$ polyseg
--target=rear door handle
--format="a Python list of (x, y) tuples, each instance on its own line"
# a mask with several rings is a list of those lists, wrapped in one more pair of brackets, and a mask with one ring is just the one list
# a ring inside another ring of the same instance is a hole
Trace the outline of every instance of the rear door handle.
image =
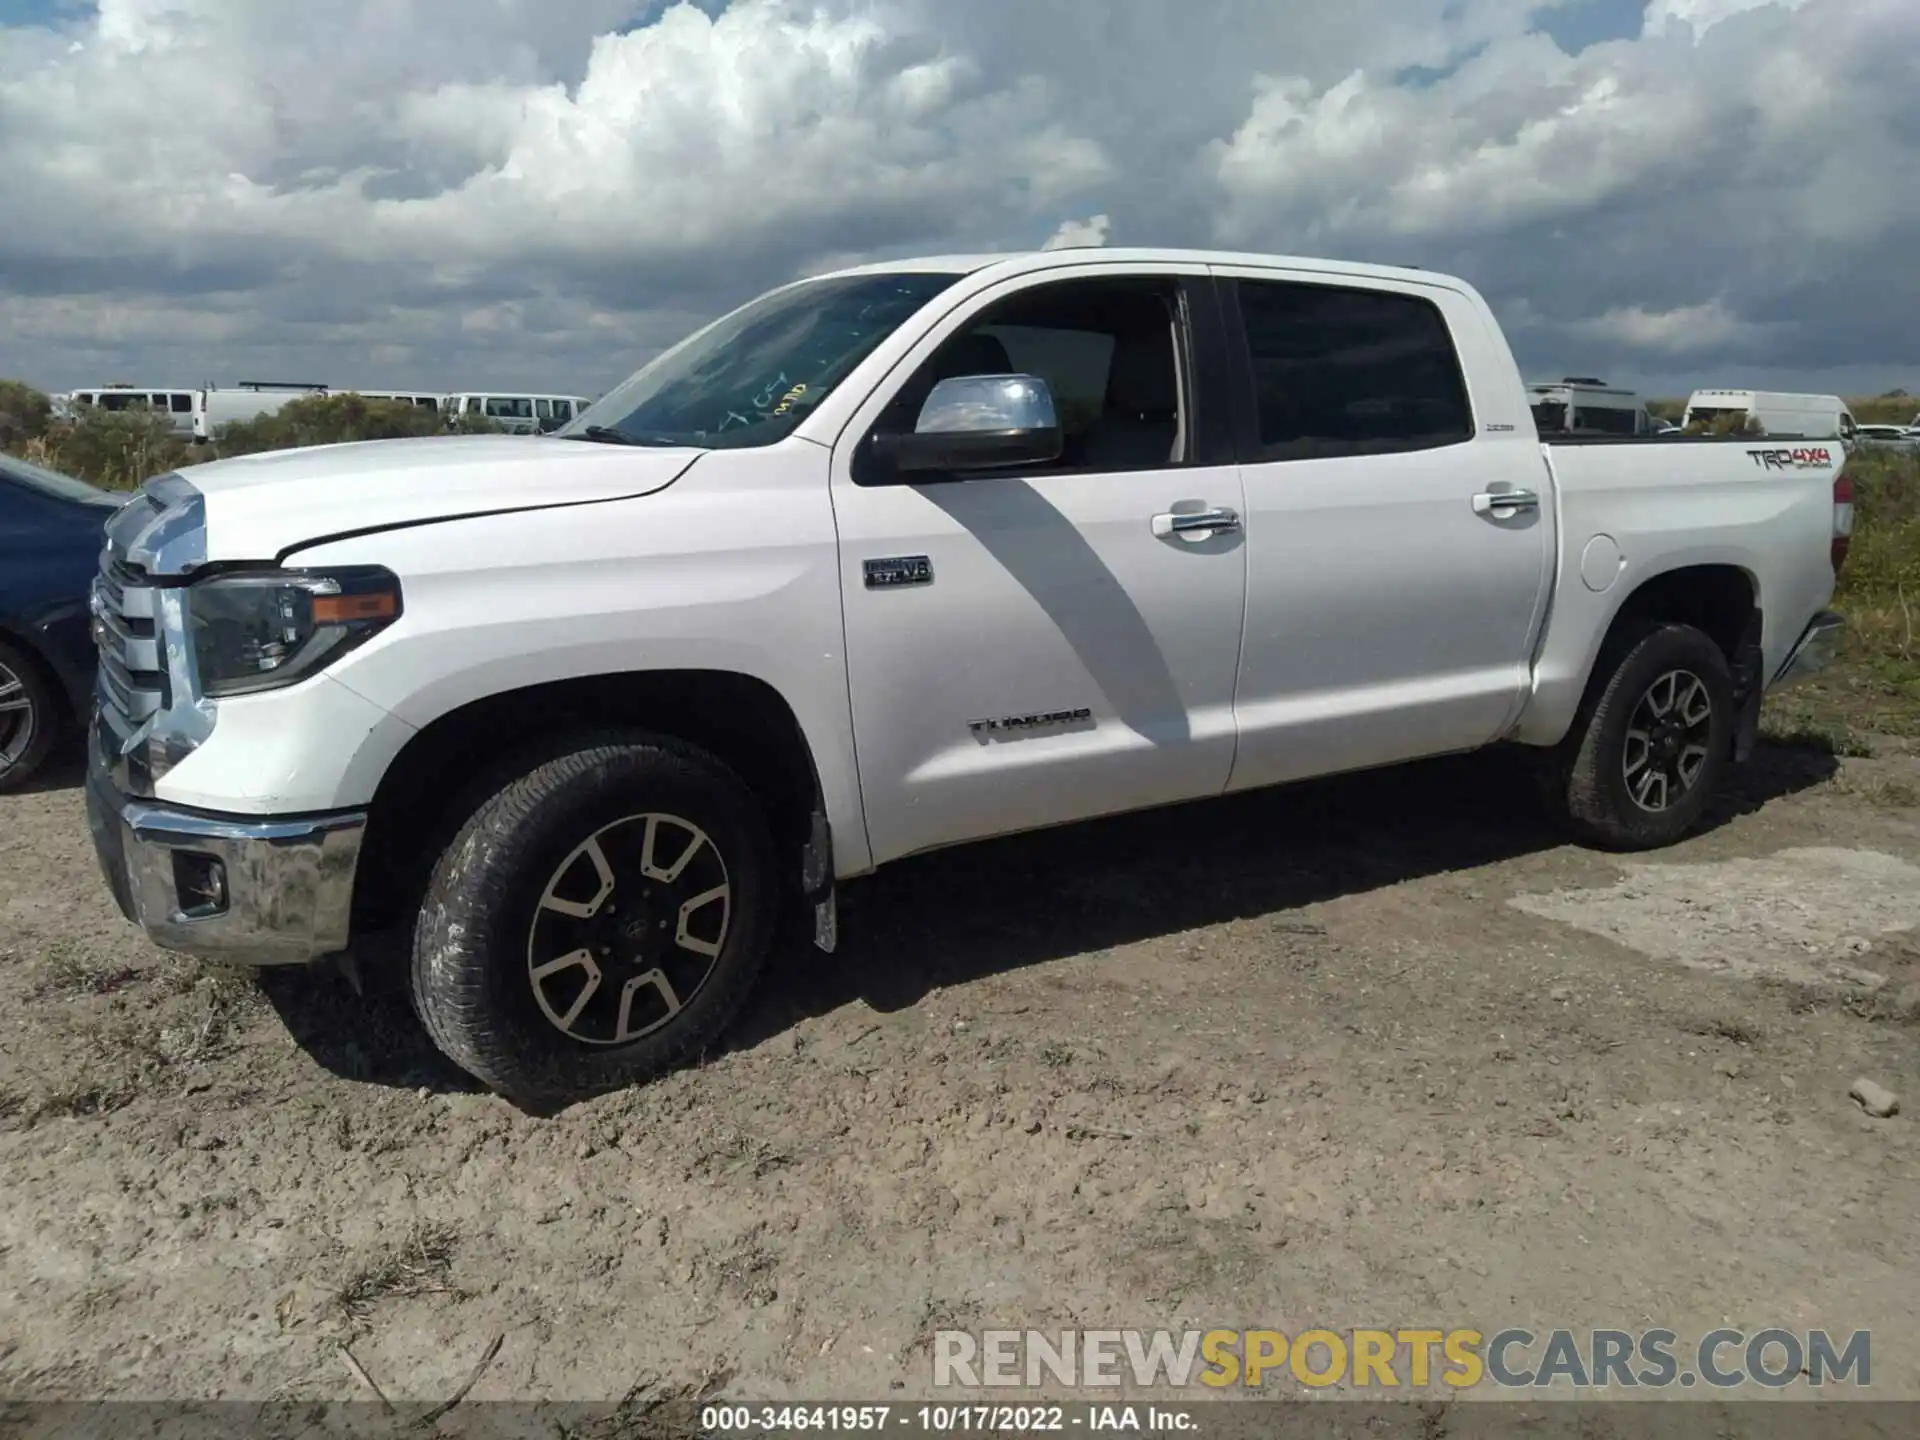
[(1483, 492), (1475, 495), (1472, 502), (1475, 513), (1503, 518), (1499, 512), (1535, 511), (1539, 509), (1540, 501), (1538, 494), (1527, 490), (1511, 490), (1499, 492)]
[(1202, 511), (1183, 513), (1170, 512), (1154, 515), (1151, 521), (1152, 533), (1159, 538), (1177, 537), (1195, 544), (1217, 533), (1233, 532), (1241, 529), (1241, 521), (1236, 511), (1225, 506)]

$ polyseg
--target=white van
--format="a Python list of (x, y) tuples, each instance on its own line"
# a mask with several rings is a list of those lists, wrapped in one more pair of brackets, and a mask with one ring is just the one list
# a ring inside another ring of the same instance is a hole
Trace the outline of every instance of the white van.
[(74, 390), (65, 397), (65, 411), (70, 416), (82, 405), (112, 411), (144, 409), (167, 416), (172, 433), (188, 439), (195, 435), (200, 393), (197, 389), (146, 386), (117, 385)]
[(235, 388), (209, 387), (201, 393), (201, 406), (194, 418), (194, 438), (203, 442), (214, 438), (222, 426), (256, 419), (263, 415), (276, 413), (290, 401), (312, 395), (324, 395), (330, 392), (325, 385), (289, 382), (243, 382)]
[(1595, 377), (1568, 377), (1558, 382), (1540, 382), (1528, 385), (1528, 399), (1538, 431), (1543, 435), (1574, 434), (1650, 435), (1658, 429), (1635, 391), (1607, 386), (1605, 382)]
[(1682, 421), (1683, 427), (1711, 423), (1727, 415), (1743, 413), (1761, 426), (1764, 435), (1808, 439), (1837, 438), (1851, 444), (1858, 427), (1846, 403), (1836, 395), (1799, 394), (1727, 389), (1704, 389), (1692, 392)]
[(512, 433), (547, 433), (568, 423), (591, 403), (586, 397), (563, 395), (532, 395), (489, 392), (461, 392), (447, 397), (444, 409), (450, 421), (461, 415), (482, 415)]

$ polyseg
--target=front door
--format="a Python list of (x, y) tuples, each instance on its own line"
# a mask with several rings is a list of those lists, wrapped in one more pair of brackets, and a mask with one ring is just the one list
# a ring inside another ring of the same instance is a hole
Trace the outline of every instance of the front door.
[[(1247, 588), (1241, 490), (1221, 395), (1206, 396), (1198, 380), (1195, 304), (1205, 305), (1199, 344), (1214, 345), (1217, 316), (1204, 275), (1085, 266), (1007, 282), (950, 315), (859, 412), (835, 452), (833, 494), (839, 536), (851, 697), (861, 785), (875, 863), (955, 842), (1222, 792), (1234, 758), (1233, 692)], [(874, 433), (912, 430), (920, 405), (939, 378), (991, 373), (1032, 373), (1049, 382), (1067, 439), (1059, 464), (902, 481), (872, 461)], [(1219, 527), (1173, 532), (1166, 516), (1224, 510)]]

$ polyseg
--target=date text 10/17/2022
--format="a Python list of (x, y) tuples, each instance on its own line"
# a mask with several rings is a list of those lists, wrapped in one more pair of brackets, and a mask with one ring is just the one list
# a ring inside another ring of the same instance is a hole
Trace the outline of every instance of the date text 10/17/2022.
[(1175, 1405), (1084, 1403), (861, 1405), (851, 1404), (707, 1405), (701, 1411), (701, 1432), (716, 1435), (787, 1435), (801, 1433), (852, 1433), (926, 1435), (1067, 1433), (1071, 1431), (1194, 1434), (1202, 1427), (1196, 1407)]

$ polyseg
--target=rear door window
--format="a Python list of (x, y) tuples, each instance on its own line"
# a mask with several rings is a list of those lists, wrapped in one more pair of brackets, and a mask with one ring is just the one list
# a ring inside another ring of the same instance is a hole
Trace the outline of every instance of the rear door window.
[(1432, 302), (1416, 295), (1289, 282), (1241, 280), (1237, 282), (1263, 459), (1276, 459), (1401, 452), (1464, 443), (1475, 431), (1463, 374), (1445, 319)]

